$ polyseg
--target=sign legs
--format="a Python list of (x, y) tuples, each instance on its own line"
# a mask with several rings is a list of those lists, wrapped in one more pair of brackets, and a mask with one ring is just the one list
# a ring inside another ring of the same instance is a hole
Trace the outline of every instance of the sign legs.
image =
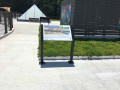
[(71, 46), (71, 52), (70, 57), (70, 61), (67, 62), (70, 64), (74, 64), (73, 59), (74, 46), (75, 41), (73, 39)]
[(41, 60), (40, 64), (45, 64), (45, 62), (43, 60), (43, 41), (41, 39)]
[(41, 25), (41, 62), (38, 64), (45, 64), (45, 62), (43, 60), (43, 25)]

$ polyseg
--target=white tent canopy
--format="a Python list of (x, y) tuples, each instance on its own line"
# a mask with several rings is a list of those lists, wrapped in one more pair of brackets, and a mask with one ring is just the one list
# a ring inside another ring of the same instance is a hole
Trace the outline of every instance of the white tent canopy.
[(34, 5), (30, 8), (22, 15), (17, 19), (19, 20), (29, 20), (29, 18), (35, 18), (46, 17), (44, 13), (34, 4)]

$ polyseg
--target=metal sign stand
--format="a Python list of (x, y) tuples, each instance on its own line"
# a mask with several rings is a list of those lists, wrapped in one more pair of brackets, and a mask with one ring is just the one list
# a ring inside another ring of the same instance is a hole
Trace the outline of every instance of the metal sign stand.
[(74, 64), (73, 59), (74, 47), (75, 42), (74, 39), (74, 34), (73, 27), (71, 27), (72, 37), (72, 41), (71, 48), (70, 61), (67, 62), (70, 64)]
[[(70, 59), (71, 60), (67, 62), (70, 64), (74, 64), (73, 59), (74, 46), (75, 41), (74, 40), (74, 32), (72, 27), (71, 26), (72, 37), (73, 41), (72, 39), (71, 48)], [(41, 62), (38, 63), (41, 64), (45, 64), (44, 60), (43, 59), (43, 25), (41, 25)]]
[(46, 63), (43, 61), (43, 25), (41, 25), (41, 62), (39, 63), (44, 64)]

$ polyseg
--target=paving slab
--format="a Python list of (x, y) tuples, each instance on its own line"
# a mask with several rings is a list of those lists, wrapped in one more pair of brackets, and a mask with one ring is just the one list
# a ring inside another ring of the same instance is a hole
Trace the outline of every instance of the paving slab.
[(38, 37), (38, 33), (39, 23), (20, 22), (14, 21), (14, 23), (15, 31), (10, 35), (0, 40), (0, 90), (120, 90), (120, 61), (119, 59), (113, 60), (115, 59), (107, 60), (76, 60), (74, 61), (74, 65), (70, 65), (66, 62), (69, 60), (45, 60), (46, 64), (44, 65), (39, 65), (38, 56), (37, 58)]

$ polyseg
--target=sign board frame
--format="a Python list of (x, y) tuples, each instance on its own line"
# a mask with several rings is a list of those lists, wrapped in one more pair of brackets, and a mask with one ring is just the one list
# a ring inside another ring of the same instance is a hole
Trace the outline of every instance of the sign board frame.
[[(71, 47), (70, 57), (70, 61), (67, 62), (70, 64), (74, 64), (73, 59), (74, 45), (75, 44), (74, 35), (73, 27), (71, 27), (71, 32), (72, 36)], [(44, 38), (43, 29), (43, 24), (41, 24), (41, 62), (40, 60), (39, 64), (45, 64), (44, 60), (43, 59), (43, 49), (44, 45), (43, 44), (44, 41), (43, 36)], [(52, 41), (52, 40), (51, 39), (51, 41)]]
[(70, 25), (43, 25), (43, 40), (46, 41), (72, 41), (72, 34)]

